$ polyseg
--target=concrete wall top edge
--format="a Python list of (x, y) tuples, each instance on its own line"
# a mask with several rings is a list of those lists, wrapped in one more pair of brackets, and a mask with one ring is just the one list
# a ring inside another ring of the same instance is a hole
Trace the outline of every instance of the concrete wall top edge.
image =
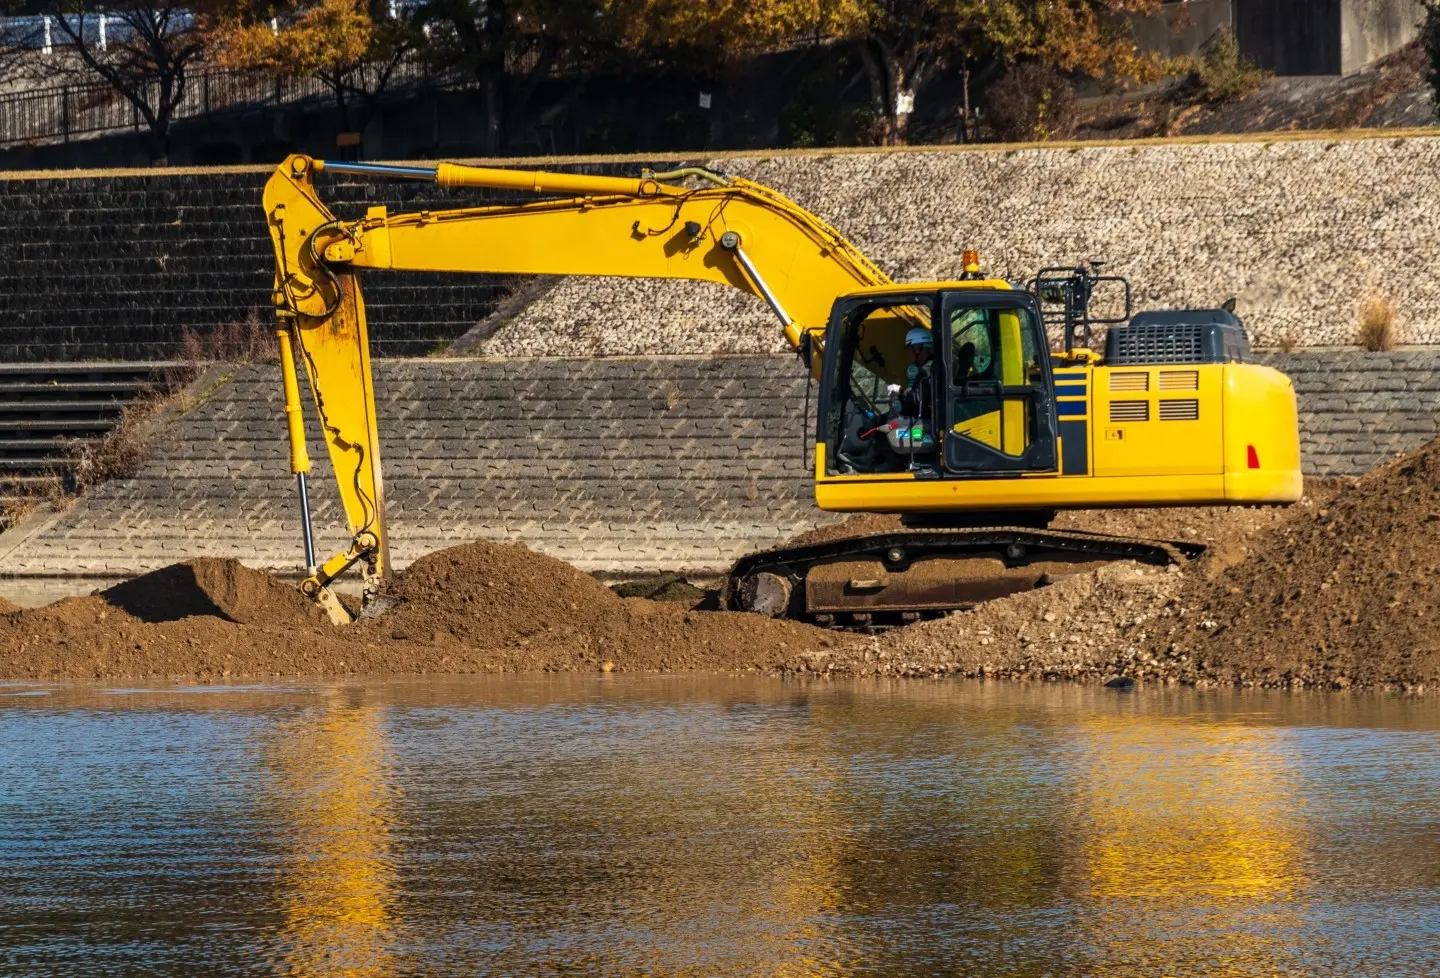
[[(1440, 126), (1419, 128), (1326, 130), (1184, 136), (1167, 138), (907, 146), (889, 147), (867, 146), (795, 149), (717, 150), (639, 154), (543, 157), (458, 158), (451, 162), (522, 167), (561, 165), (651, 163), (658, 157), (669, 159), (749, 159), (938, 153), (981, 153), (1006, 154), (1023, 151), (1073, 152), (1079, 150), (1115, 148), (1148, 148), (1195, 145), (1252, 144), (1323, 142), (1363, 142), (1377, 140), (1440, 139)], [(51, 179), (135, 178), (227, 174), (268, 174), (275, 169), (270, 165), (244, 165), (240, 166), (128, 168), (0, 171), (0, 181)], [(419, 165), (437, 162), (433, 160), (375, 160), (366, 162)]]

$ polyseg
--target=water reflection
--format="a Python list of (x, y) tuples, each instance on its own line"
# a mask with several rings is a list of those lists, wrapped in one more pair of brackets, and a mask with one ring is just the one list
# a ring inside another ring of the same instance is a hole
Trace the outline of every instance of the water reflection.
[[(119, 695), (61, 687), (0, 706), (0, 972), (74, 974), (112, 973), (118, 952), (136, 972), (247, 974), (1088, 975), (1433, 974), (1440, 970), (1440, 802), (1440, 702), (1198, 694), (1115, 695), (1106, 691), (961, 684), (792, 685), (763, 680), (611, 679), (260, 688), (200, 696), (131, 690)], [(182, 840), (183, 853), (156, 869), (157, 840)], [(133, 907), (171, 907), (137, 923)]]
[(329, 691), (323, 694), (324, 704), (278, 722), (264, 734), (267, 774), (259, 801), (277, 831), (280, 850), (277, 899), (284, 920), (271, 950), (279, 973), (309, 976), (376, 976), (394, 973), (391, 950), (395, 927), (392, 908), (396, 876), (390, 845), (396, 789), (390, 774), (389, 749), (383, 725), (384, 707), (365, 704), (359, 692)]
[(1091, 717), (1079, 725), (1065, 754), (1073, 761), (1073, 805), (1082, 882), (1075, 897), (1087, 909), (1079, 916), (1093, 974), (1145, 974), (1181, 967), (1223, 976), (1288, 972), (1299, 965), (1290, 952), (1303, 928), (1296, 902), (1306, 883), (1303, 865), (1305, 802), (1284, 728), (1158, 716), (1111, 715)]

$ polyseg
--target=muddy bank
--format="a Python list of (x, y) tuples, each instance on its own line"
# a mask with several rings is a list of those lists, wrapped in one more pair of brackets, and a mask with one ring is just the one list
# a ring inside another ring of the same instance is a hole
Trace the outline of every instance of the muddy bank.
[[(343, 674), (383, 675), (537, 671), (754, 671), (834, 676), (962, 676), (1062, 681), (1423, 690), (1440, 682), (1440, 636), (1429, 625), (1440, 591), (1429, 570), (1440, 556), (1440, 447), (1433, 445), (1349, 485), (1317, 484), (1301, 505), (1288, 510), (1195, 509), (1068, 514), (1060, 525), (1207, 542), (1211, 553), (1182, 570), (1116, 565), (958, 614), (874, 637), (837, 633), (795, 623), (689, 607), (672, 585), (650, 588), (661, 601), (621, 595), (570, 565), (515, 545), (473, 543), (437, 552), (413, 563), (391, 588), (394, 604), (382, 617), (341, 629), (332, 628), (292, 587), (232, 561), (194, 560), (96, 593), (33, 610), (0, 610), (0, 677), (11, 679), (155, 677), (204, 681)], [(845, 524), (846, 531), (882, 529), (894, 524), (886, 517), (860, 517)]]

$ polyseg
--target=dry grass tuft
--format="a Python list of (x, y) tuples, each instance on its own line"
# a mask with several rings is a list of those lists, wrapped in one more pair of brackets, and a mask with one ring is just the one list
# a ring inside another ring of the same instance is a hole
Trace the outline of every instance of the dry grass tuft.
[(107, 481), (135, 477), (153, 454), (154, 444), (148, 423), (168, 404), (168, 399), (158, 394), (136, 400), (124, 409), (116, 423), (104, 437), (91, 441), (75, 441), (68, 455), (74, 460), (67, 489), (78, 495)]
[(1284, 353), (1291, 353), (1299, 346), (1300, 336), (1298, 331), (1293, 325), (1284, 331), (1277, 339), (1276, 345), (1279, 350)]
[(1393, 350), (1401, 341), (1398, 319), (1398, 308), (1395, 300), (1387, 295), (1376, 293), (1361, 302), (1359, 309), (1357, 331), (1357, 342), (1360, 347), (1372, 352)]
[(259, 311), (252, 308), (245, 319), (225, 324), (202, 336), (187, 329), (182, 338), (179, 359), (189, 364), (220, 361), (236, 363), (273, 362), (278, 359), (278, 348), (273, 325), (263, 322)]

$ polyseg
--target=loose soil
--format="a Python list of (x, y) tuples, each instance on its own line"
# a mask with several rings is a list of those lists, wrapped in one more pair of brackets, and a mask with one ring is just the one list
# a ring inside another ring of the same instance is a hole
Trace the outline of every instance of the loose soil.
[(333, 626), (288, 584), (229, 560), (200, 559), (168, 567), (86, 597), (0, 615), (0, 676), (16, 679), (145, 677), (211, 680), (347, 674), (377, 675), (538, 671), (767, 670), (790, 655), (853, 644), (862, 640), (800, 624), (756, 616), (694, 611), (680, 604), (621, 598), (603, 584), (563, 562), (516, 545), (473, 543), (436, 552), (414, 562), (390, 589), (394, 604), (382, 616), (340, 629)]
[(1440, 466), (1440, 440), (1391, 461), (1336, 494), (1327, 503), (1275, 527), (1256, 540), (1249, 558), (1208, 579), (1200, 575), (1187, 581), (1179, 597), (1180, 612), (1156, 646), (1204, 663), (1210, 673), (1233, 676), (1242, 684), (1300, 687), (1388, 686), (1413, 691), (1440, 684), (1440, 631), (1434, 626), (1440, 602)]
[(20, 610), (20, 607), (7, 599), (0, 597), (0, 614), (15, 612)]
[[(964, 676), (1064, 681), (1391, 688), (1416, 692), (1440, 682), (1440, 636), (1429, 622), (1440, 603), (1440, 583), (1430, 570), (1440, 562), (1440, 442), (1348, 484), (1311, 482), (1306, 500), (1290, 510), (1192, 509), (1066, 513), (1059, 526), (1207, 542), (1212, 552), (1181, 570), (1116, 564), (959, 613), (878, 636), (849, 635), (753, 615), (694, 610), (683, 581), (648, 581), (638, 588), (676, 602), (624, 596), (567, 564), (516, 545), (474, 543), (433, 553), (413, 563), (390, 587), (391, 606), (380, 616), (337, 630), (285, 583), (234, 562), (203, 559), (175, 565), (95, 594), (25, 611), (0, 603), (0, 677), (15, 679), (151, 677), (207, 681), (287, 676), (555, 671), (746, 671), (827, 676)], [(889, 517), (860, 517), (798, 537), (801, 542), (895, 527)]]

